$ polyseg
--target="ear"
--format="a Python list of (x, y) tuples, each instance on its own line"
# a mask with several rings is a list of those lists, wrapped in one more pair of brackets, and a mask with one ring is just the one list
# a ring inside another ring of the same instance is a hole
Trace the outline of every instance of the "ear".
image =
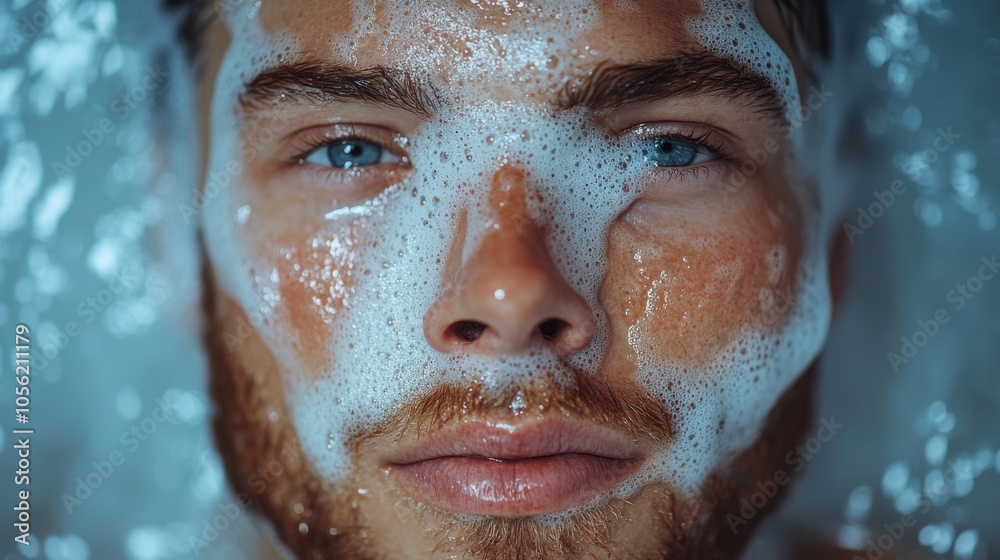
[[(829, 282), (832, 299), (834, 316), (838, 313), (848, 292), (851, 275), (851, 244), (847, 234), (842, 228), (836, 227), (830, 238), (830, 243), (828, 249), (828, 266)], [(834, 223), (841, 224), (844, 220), (840, 220)]]

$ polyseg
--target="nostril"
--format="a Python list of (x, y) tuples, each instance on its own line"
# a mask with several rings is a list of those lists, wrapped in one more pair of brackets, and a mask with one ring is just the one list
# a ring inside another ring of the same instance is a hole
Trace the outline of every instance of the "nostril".
[(550, 319), (543, 322), (539, 325), (539, 329), (542, 335), (545, 340), (553, 340), (569, 326), (567, 322), (557, 319)]
[(473, 321), (459, 321), (454, 323), (448, 328), (448, 332), (454, 337), (467, 342), (473, 342), (480, 338), (486, 327), (484, 324)]

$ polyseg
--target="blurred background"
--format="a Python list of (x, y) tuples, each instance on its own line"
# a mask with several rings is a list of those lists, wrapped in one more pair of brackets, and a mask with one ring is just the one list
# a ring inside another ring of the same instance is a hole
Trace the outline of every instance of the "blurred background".
[[(191, 203), (192, 164), (177, 160), (160, 131), (193, 137), (180, 120), (158, 121), (156, 115), (187, 113), (190, 72), (173, 39), (175, 20), (152, 3), (99, 0), (1, 0), (0, 5), (0, 341), (0, 473), (15, 471), (14, 408), (14, 334), (17, 323), (31, 328), (32, 545), (13, 544), (15, 487), (6, 473), (0, 486), (1, 556), (55, 560), (258, 559), (263, 545), (245, 510), (232, 515), (232, 500), (210, 438), (205, 359), (201, 351), (194, 234), (181, 206)], [(964, 0), (843, 0), (832, 3), (837, 47), (835, 66), (824, 80), (838, 121), (826, 141), (838, 157), (821, 171), (828, 189), (849, 200), (846, 222), (853, 265), (848, 298), (839, 312), (823, 361), (817, 427), (823, 419), (844, 426), (829, 440), (807, 449), (806, 469), (783, 512), (766, 524), (748, 559), (803, 558), (805, 540), (819, 538), (868, 558), (877, 542), (886, 557), (975, 559), (1000, 556), (1000, 278), (983, 281), (977, 274), (1000, 250), (996, 199), (1000, 188), (1000, 2)], [(897, 536), (892, 527), (910, 513), (916, 522)]]

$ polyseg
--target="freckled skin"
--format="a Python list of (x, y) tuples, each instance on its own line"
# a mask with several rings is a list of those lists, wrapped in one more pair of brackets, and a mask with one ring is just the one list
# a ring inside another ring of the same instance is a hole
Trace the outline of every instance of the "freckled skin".
[[(223, 264), (205, 256), (206, 339), (212, 361), (212, 391), (220, 408), (214, 426), (229, 478), (273, 524), (284, 545), (300, 558), (414, 559), (421, 558), (734, 558), (765, 511), (734, 532), (725, 519), (760, 481), (769, 480), (811, 424), (812, 369), (801, 374), (769, 414), (760, 438), (728, 465), (718, 465), (695, 500), (683, 500), (665, 484), (651, 484), (627, 501), (616, 500), (564, 526), (547, 527), (525, 519), (475, 525), (420, 503), (395, 486), (378, 460), (393, 444), (393, 435), (352, 440), (352, 473), (334, 486), (323, 480), (305, 458), (285, 397), (291, 382), (316, 377), (338, 358), (329, 354), (345, 307), (352, 305), (352, 291), (365, 271), (353, 267), (353, 255), (379, 250), (378, 236), (399, 232), (360, 230), (347, 221), (332, 229), (323, 216), (329, 208), (352, 204), (321, 188), (283, 183), (268, 151), (241, 176), (234, 205), (248, 204), (253, 211), (240, 231), (240, 242), (268, 270), (256, 270), (262, 290), (274, 268), (280, 302), (272, 320), (307, 371), (285, 372), (266, 341), (256, 332), (230, 350), (220, 337), (250, 314), (216, 282)], [(745, 328), (772, 334), (786, 324), (789, 305), (771, 314), (761, 308), (761, 290), (792, 300), (798, 289), (796, 275), (804, 259), (809, 197), (787, 172), (784, 137), (747, 109), (718, 116), (729, 130), (750, 130), (742, 142), (757, 146), (770, 136), (782, 140), (781, 147), (741, 189), (724, 196), (705, 179), (696, 187), (649, 189), (614, 221), (604, 243), (609, 266), (597, 294), (610, 329), (610, 343), (597, 379), (611, 386), (634, 388), (636, 350), (629, 343), (629, 331), (643, 334), (648, 358), (706, 365)], [(523, 347), (535, 335), (516, 332), (519, 324), (536, 325), (550, 315), (569, 318), (570, 327), (553, 341), (553, 352), (563, 358), (589, 344), (594, 312), (561, 276), (540, 238), (560, 226), (528, 214), (532, 180), (516, 164), (500, 167), (473, 188), (491, 191), (488, 202), (501, 227), (474, 247), (464, 247), (466, 220), (458, 220), (445, 262), (429, 264), (427, 274), (441, 280), (442, 294), (423, 318), (405, 318), (422, 329), (431, 347), (446, 353), (454, 344), (439, 325), (486, 312), (495, 320), (475, 348), (490, 357)], [(683, 24), (700, 10), (695, 0), (624, 2), (608, 0), (594, 3), (603, 25), (570, 39), (553, 56), (560, 61), (559, 74), (533, 67), (519, 71), (532, 79), (517, 88), (502, 80), (485, 90), (497, 101), (546, 102), (565, 80), (585, 75), (599, 60), (652, 60), (695, 45)], [(259, 16), (264, 31), (294, 35), (305, 54), (331, 59), (331, 44), (349, 40), (357, 22), (350, 3), (319, 0), (284, 2), (264, 0)], [(469, 57), (472, 38), (445, 30), (414, 28), (408, 41), (438, 55), (435, 79), (445, 86), (463, 78), (450, 61)], [(372, 33), (355, 40), (358, 67), (390, 63), (398, 45), (383, 43), (380, 29), (404, 9), (379, 2), (368, 27)], [(461, 1), (450, 8), (477, 11), (477, 27), (498, 32), (516, 20), (499, 2)], [(225, 29), (217, 24), (211, 31), (208, 84), (225, 47)], [(660, 112), (704, 116), (713, 110), (696, 102), (670, 104)], [(260, 487), (253, 478), (259, 468), (277, 462), (288, 473)], [(788, 42), (768, 7), (760, 8), (764, 26), (787, 49)], [(417, 123), (377, 122), (405, 134), (416, 133)], [(777, 246), (786, 257), (776, 274), (767, 260)], [(314, 114), (302, 110), (285, 130), (309, 123)], [(511, 294), (506, 307), (489, 300), (500, 287)], [(539, 300), (550, 306), (535, 318)], [(353, 116), (368, 122), (364, 107)], [(506, 58), (501, 44), (496, 57)]]

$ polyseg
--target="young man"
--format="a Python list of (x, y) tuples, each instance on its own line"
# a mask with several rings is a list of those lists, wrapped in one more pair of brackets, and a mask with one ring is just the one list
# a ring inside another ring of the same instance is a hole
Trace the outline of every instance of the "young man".
[[(232, 485), (267, 518), (285, 547), (299, 558), (415, 559), (432, 558), (734, 558), (779, 499), (798, 466), (788, 455), (812, 428), (811, 389), (830, 318), (828, 216), (801, 150), (801, 116), (813, 60), (827, 52), (822, 5), (788, 0), (566, 0), (552, 3), (488, 0), (264, 1), (241, 3), (175, 2), (190, 11), (185, 26), (199, 74), (199, 107), (204, 183), (198, 195), (217, 439)], [(763, 487), (774, 488), (753, 516), (741, 514), (741, 501)]]

